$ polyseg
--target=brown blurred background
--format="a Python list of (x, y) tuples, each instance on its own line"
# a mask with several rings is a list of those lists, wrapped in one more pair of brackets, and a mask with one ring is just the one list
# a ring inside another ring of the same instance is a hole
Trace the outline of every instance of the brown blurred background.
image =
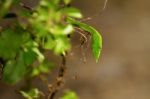
[[(94, 59), (91, 54), (89, 54), (91, 50), (87, 49), (81, 49), (81, 48), (73, 50), (73, 55), (68, 56), (68, 62), (67, 66), (68, 66), (67, 80), (65, 88), (69, 88), (77, 92), (80, 98), (81, 99), (150, 99), (150, 60), (149, 62), (150, 56), (150, 23), (150, 0), (108, 0), (106, 9), (99, 15), (92, 18), (93, 19), (85, 22), (93, 26), (100, 31), (103, 37), (103, 49), (100, 61), (96, 64)], [(85, 17), (91, 16), (96, 14), (102, 10), (104, 2), (104, 0), (74, 0), (73, 5), (81, 9)], [(12, 92), (13, 88), (6, 87), (6, 84), (4, 87), (0, 86), (0, 99), (20, 99), (22, 98)], [(77, 78), (75, 81), (73, 78), (75, 75)], [(83, 61), (86, 56), (86, 62), (84, 63)], [(7, 96), (11, 96), (12, 98), (8, 97)]]

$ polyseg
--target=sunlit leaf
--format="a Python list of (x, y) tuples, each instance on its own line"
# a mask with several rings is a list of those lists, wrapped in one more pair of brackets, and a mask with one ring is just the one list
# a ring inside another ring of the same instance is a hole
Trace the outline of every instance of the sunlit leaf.
[(70, 3), (71, 3), (72, 0), (64, 0), (64, 2), (66, 5)]
[(92, 37), (92, 50), (93, 54), (96, 59), (97, 62), (99, 58), (101, 53), (102, 45), (102, 38), (99, 32), (92, 27), (88, 25), (75, 20), (71, 18), (67, 18), (67, 20), (70, 24), (71, 23), (76, 26), (83, 29), (84, 30), (90, 33), (91, 33)]
[(51, 69), (52, 69), (54, 65), (51, 63), (47, 61), (44, 61), (44, 62), (39, 65), (40, 66), (33, 67), (33, 69), (31, 75), (32, 76), (37, 76), (42, 73), (49, 73)]
[(71, 91), (67, 91), (64, 96), (59, 99), (78, 99), (78, 98), (75, 92)]
[(36, 88), (32, 89), (31, 90), (27, 92), (23, 91), (20, 91), (20, 92), (24, 98), (29, 99), (38, 99), (40, 95), (40, 93), (38, 89)]
[(50, 28), (50, 31), (52, 34), (57, 36), (58, 35), (67, 35), (71, 33), (72, 33), (73, 29), (73, 26), (69, 24), (67, 25), (57, 25), (53, 27)]
[(33, 49), (32, 47), (32, 51), (36, 53), (37, 55), (37, 59), (38, 57), (39, 62), (43, 62), (45, 58), (43, 54), (42, 54), (38, 48), (34, 47)]
[(50, 50), (54, 48), (55, 44), (54, 40), (52, 39), (51, 35), (47, 35), (47, 36), (42, 38), (42, 44), (44, 48), (45, 49), (46, 49)]
[(36, 42), (32, 40), (28, 40), (24, 45), (23, 56), (24, 61), (26, 65), (32, 65), (35, 60), (38, 59), (42, 62), (44, 60), (44, 56), (39, 53), (41, 52), (34, 50), (38, 48), (38, 46), (37, 42)]
[(81, 14), (80, 10), (79, 10), (76, 8), (71, 7), (67, 7), (67, 8), (60, 9), (62, 10), (60, 11), (68, 16), (76, 18), (82, 18), (82, 14)]
[(70, 45), (69, 39), (66, 37), (58, 37), (55, 41), (54, 53), (57, 54), (65, 54), (66, 51), (70, 50), (71, 46)]
[(60, 3), (60, 0), (51, 0), (51, 3), (58, 4)]

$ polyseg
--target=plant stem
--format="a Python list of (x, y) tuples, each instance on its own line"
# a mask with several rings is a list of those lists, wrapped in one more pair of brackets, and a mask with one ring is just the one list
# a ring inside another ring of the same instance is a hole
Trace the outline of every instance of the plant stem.
[(55, 84), (54, 82), (52, 85), (50, 85), (49, 89), (50, 87), (49, 92), (49, 94), (47, 99), (54, 99), (55, 96), (58, 91), (59, 91), (60, 87), (62, 87), (62, 86), (64, 83), (64, 78), (67, 67), (66, 69), (66, 58), (63, 54), (62, 56), (62, 61), (61, 65), (59, 69), (58, 76), (56, 78)]

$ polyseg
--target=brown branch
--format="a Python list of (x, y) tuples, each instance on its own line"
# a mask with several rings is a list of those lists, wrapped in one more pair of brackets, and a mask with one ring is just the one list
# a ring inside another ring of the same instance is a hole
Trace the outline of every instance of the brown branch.
[(63, 54), (62, 57), (62, 61), (61, 65), (59, 69), (58, 76), (56, 77), (56, 81), (52, 84), (49, 85), (49, 91), (48, 98), (46, 99), (54, 99), (54, 98), (56, 94), (62, 86), (64, 83), (64, 78), (66, 70), (66, 58)]
[(1, 57), (0, 59), (0, 81), (2, 78), (4, 66), (5, 62), (6, 63)]
[(3, 66), (0, 62), (0, 81), (2, 78), (3, 70)]

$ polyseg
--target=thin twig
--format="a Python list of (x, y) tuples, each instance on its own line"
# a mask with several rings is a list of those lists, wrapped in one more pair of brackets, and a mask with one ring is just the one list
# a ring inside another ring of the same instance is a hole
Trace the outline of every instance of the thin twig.
[(105, 0), (104, 3), (104, 5), (102, 10), (103, 12), (106, 8), (108, 0)]
[(61, 65), (59, 69), (58, 76), (56, 77), (56, 81), (52, 84), (49, 85), (49, 94), (47, 99), (54, 99), (55, 96), (58, 91), (59, 91), (60, 87), (62, 87), (62, 86), (64, 83), (64, 78), (66, 70), (66, 58), (63, 54), (62, 57), (62, 61)]
[(19, 5), (24, 8), (30, 11), (33, 11), (33, 8), (28, 6), (21, 2), (20, 1)]
[(76, 32), (80, 34), (84, 39), (84, 41), (80, 44), (82, 45), (88, 41), (86, 35), (85, 37), (85, 33), (84, 35), (81, 31), (76, 30)]
[(4, 66), (5, 62), (6, 63), (1, 57), (0, 60), (0, 81), (2, 79)]
[(94, 18), (92, 17), (96, 17), (102, 14), (105, 9), (106, 9), (108, 0), (105, 0), (104, 3), (102, 10), (101, 10), (97, 13), (93, 15), (88, 17), (81, 20), (80, 19), (81, 22), (85, 21), (89, 21), (90, 20)]
[(2, 78), (3, 70), (3, 66), (0, 62), (0, 81)]

